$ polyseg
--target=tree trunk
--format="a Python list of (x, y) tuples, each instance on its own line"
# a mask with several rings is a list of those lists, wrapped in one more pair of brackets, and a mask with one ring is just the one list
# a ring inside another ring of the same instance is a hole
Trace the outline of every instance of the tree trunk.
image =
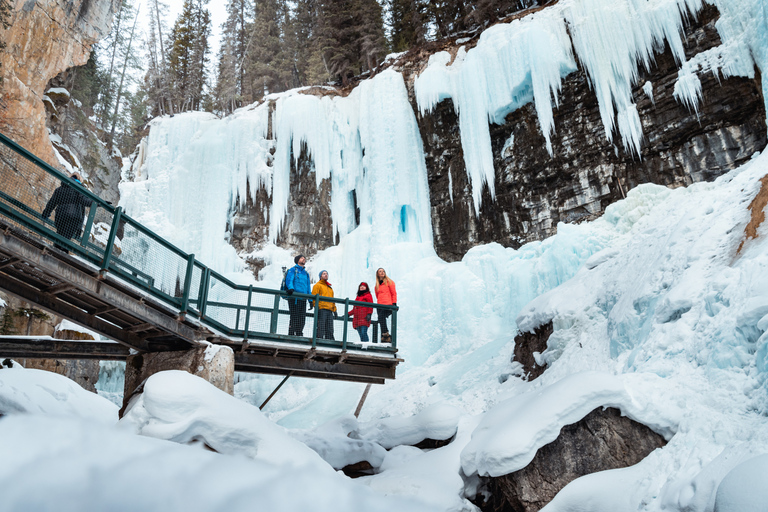
[[(164, 47), (162, 37), (162, 27), (160, 19), (160, 14), (157, 0), (154, 0), (158, 29), (159, 43), (162, 63), (163, 75), (165, 84), (166, 93), (169, 86), (170, 86), (167, 75), (166, 60), (165, 62)], [(169, 107), (170, 114), (173, 115), (174, 114), (172, 100), (168, 99), (167, 100)]]
[(127, 66), (130, 55), (131, 47), (140, 9), (139, 5), (130, 36), (126, 53), (116, 100), (111, 129), (108, 139), (108, 146), (110, 150), (112, 149), (114, 136), (119, 108)]

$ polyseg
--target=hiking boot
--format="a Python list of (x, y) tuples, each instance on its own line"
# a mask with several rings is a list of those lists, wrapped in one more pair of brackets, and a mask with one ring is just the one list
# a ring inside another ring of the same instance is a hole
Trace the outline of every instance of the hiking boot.
[(381, 338), (381, 342), (384, 343), (391, 343), (391, 335), (388, 333), (382, 333)]

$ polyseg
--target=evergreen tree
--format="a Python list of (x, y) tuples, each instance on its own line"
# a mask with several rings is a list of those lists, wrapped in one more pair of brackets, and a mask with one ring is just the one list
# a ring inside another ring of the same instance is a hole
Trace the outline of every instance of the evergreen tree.
[(422, 44), (425, 40), (426, 28), (426, 22), (425, 13), (426, 7), (424, 2), (420, 0), (387, 0), (387, 4), (389, 13), (389, 21), (391, 30), (392, 50), (396, 52), (400, 52), (405, 51), (418, 44)]
[(318, 33), (317, 42), (320, 46), (324, 62), (331, 77), (338, 77), (344, 86), (348, 85), (349, 78), (357, 74), (359, 59), (356, 20), (356, 0), (324, 0), (321, 5), (320, 14), (318, 20)]
[(221, 46), (219, 51), (216, 84), (214, 92), (216, 107), (226, 113), (230, 113), (242, 105), (244, 94), (244, 58), (249, 36), (247, 28), (251, 20), (247, 17), (252, 11), (250, 0), (229, 0), (227, 4), (227, 19), (221, 28)]
[(203, 95), (203, 91), (206, 80), (206, 66), (209, 51), (208, 42), (211, 27), (210, 14), (206, 8), (207, 0), (185, 0), (182, 11), (175, 23), (170, 36), (168, 54), (168, 77), (172, 93), (171, 97), (177, 111), (193, 110), (199, 108)]
[(151, 118), (151, 109), (147, 93), (143, 88), (139, 88), (135, 93), (128, 92), (124, 93), (123, 109), (124, 115), (121, 116), (118, 122), (118, 134), (116, 137), (116, 143), (123, 155), (129, 154), (136, 148), (144, 134), (144, 129), (146, 125)]
[(357, 36), (360, 58), (362, 66), (373, 73), (381, 59), (387, 54), (387, 40), (384, 32), (382, 8), (377, 0), (357, 0), (357, 22), (358, 32)]
[(293, 87), (324, 83), (331, 78), (327, 68), (323, 63), (323, 57), (319, 42), (319, 14), (322, 6), (320, 0), (297, 0), (295, 7), (286, 23), (285, 36), (285, 42), (289, 57), (292, 61)]
[(149, 0), (149, 31), (147, 41), (148, 67), (144, 86), (147, 92), (149, 101), (153, 106), (153, 111), (156, 115), (173, 114), (173, 105), (171, 99), (171, 87), (169, 78), (163, 37), (166, 27), (164, 22), (168, 6), (158, 0)]
[(137, 12), (130, 0), (122, 0), (114, 19), (112, 29), (108, 37), (100, 44), (100, 55), (109, 59), (108, 64), (104, 68), (104, 74), (98, 103), (94, 107), (101, 127), (107, 130), (114, 124), (116, 108), (119, 112), (119, 101), (118, 97), (122, 88), (120, 83), (122, 77), (125, 86), (125, 76), (131, 83), (133, 73), (139, 69), (138, 46), (132, 38), (133, 26), (137, 16)]
[(93, 115), (96, 106), (98, 105), (100, 93), (105, 86), (106, 79), (105, 72), (100, 65), (98, 56), (102, 50), (98, 45), (94, 45), (88, 60), (85, 65), (74, 68), (73, 73), (71, 92), (72, 98), (80, 102), (84, 111), (89, 116)]
[(291, 86), (292, 68), (292, 63), (287, 54), (283, 39), (283, 28), (287, 6), (285, 0), (255, 0), (255, 12), (250, 43), (246, 49), (245, 65), (248, 83), (251, 87), (251, 100), (256, 100), (269, 93), (287, 90)]

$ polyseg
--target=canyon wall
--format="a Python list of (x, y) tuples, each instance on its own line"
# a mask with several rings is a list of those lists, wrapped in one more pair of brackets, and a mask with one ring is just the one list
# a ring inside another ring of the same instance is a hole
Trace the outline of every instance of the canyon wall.
[[(702, 101), (694, 112), (673, 96), (679, 68), (668, 46), (657, 53), (649, 71), (642, 68), (633, 92), (644, 134), (640, 156), (626, 151), (616, 137), (611, 143), (605, 135), (596, 96), (582, 67), (565, 78), (554, 115), (553, 154), (548, 153), (533, 103), (507, 114), (504, 124), (490, 124), (495, 170), (495, 199), (484, 189), (480, 214), (476, 216), (462, 148), (458, 118), (451, 99), (444, 100), (430, 113), (419, 115), (413, 84), (432, 52), (458, 49), (455, 42), (443, 41), (409, 52), (394, 67), (403, 73), (422, 137), (428, 174), (434, 242), (437, 253), (446, 261), (459, 261), (472, 246), (493, 242), (514, 248), (555, 234), (558, 222), (578, 222), (599, 217), (607, 206), (625, 196), (627, 191), (642, 183), (650, 182), (675, 187), (711, 180), (739, 166), (766, 147), (766, 115), (759, 71), (754, 79), (739, 77), (724, 78), (711, 72), (698, 73), (702, 88)], [(313, 165), (303, 154), (292, 170), (291, 193), (286, 220), (278, 244), (309, 255), (335, 244), (328, 205), (329, 194), (325, 183), (317, 190)], [(264, 212), (268, 211), (269, 195), (265, 192), (257, 203), (235, 212), (233, 240), (239, 250), (251, 249), (267, 240)], [(714, 6), (706, 5), (695, 18), (689, 19), (684, 31), (686, 59), (722, 44), (715, 26), (720, 14)]]

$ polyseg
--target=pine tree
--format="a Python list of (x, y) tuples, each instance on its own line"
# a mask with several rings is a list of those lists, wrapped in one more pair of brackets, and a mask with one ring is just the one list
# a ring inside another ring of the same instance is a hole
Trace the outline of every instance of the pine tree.
[(99, 123), (103, 128), (108, 130), (114, 121), (115, 105), (120, 102), (117, 98), (119, 93), (120, 70), (124, 67), (130, 81), (133, 71), (139, 69), (137, 46), (130, 37), (132, 25), (136, 18), (137, 12), (130, 0), (121, 0), (118, 11), (115, 16), (110, 34), (100, 45), (103, 49), (102, 56), (108, 58), (108, 65), (104, 66), (105, 73), (99, 101), (95, 108), (99, 119)]
[(131, 30), (124, 56), (123, 66), (117, 91), (117, 95), (112, 116), (112, 122), (110, 131), (107, 140), (108, 147), (112, 147), (117, 125), (121, 99), (124, 92), (124, 87), (126, 75), (129, 65), (133, 68), (137, 68), (138, 64), (135, 52), (131, 53), (136, 26), (138, 19), (138, 11), (137, 11)]
[(226, 113), (230, 113), (242, 105), (244, 94), (244, 58), (249, 36), (247, 28), (251, 21), (248, 16), (252, 11), (250, 0), (229, 0), (227, 4), (227, 19), (221, 28), (221, 45), (218, 60), (217, 78), (214, 93), (217, 108)]
[(418, 44), (422, 44), (425, 40), (427, 18), (425, 16), (426, 5), (420, 0), (387, 0), (387, 4), (389, 13), (389, 22), (391, 30), (392, 50), (396, 52), (400, 52), (405, 51)]
[(357, 12), (358, 41), (360, 58), (362, 66), (373, 73), (381, 59), (387, 54), (387, 40), (384, 32), (382, 8), (377, 0), (357, 0), (356, 10)]
[(71, 88), (71, 92), (72, 98), (80, 102), (84, 111), (89, 116), (93, 115), (95, 107), (98, 105), (100, 92), (104, 89), (106, 80), (105, 72), (102, 68), (99, 62), (99, 54), (103, 51), (97, 44), (92, 49), (88, 62), (84, 65), (73, 69), (73, 84)]
[(325, 83), (331, 78), (327, 68), (323, 63), (322, 53), (319, 42), (319, 14), (322, 6), (320, 0), (298, 0), (286, 24), (285, 39), (289, 57), (293, 62), (293, 86), (301, 86)]
[(168, 77), (172, 92), (172, 99), (177, 112), (198, 109), (203, 97), (203, 91), (206, 81), (206, 72), (205, 67), (209, 50), (208, 43), (208, 38), (210, 34), (210, 14), (206, 8), (207, 0), (185, 0), (182, 11), (175, 23), (170, 35), (168, 57)]
[(252, 29), (253, 35), (246, 50), (245, 69), (247, 80), (251, 87), (252, 100), (260, 99), (265, 94), (287, 90), (291, 86), (292, 64), (286, 52), (283, 42), (283, 27), (287, 6), (285, 0), (256, 0), (255, 5), (255, 14)]
[(324, 0), (321, 5), (320, 14), (318, 21), (318, 34), (317, 41), (321, 49), (324, 63), (330, 75), (339, 78), (344, 86), (348, 85), (350, 77), (354, 76), (359, 70), (357, 66), (359, 59), (357, 39), (357, 28), (355, 24), (355, 0)]

